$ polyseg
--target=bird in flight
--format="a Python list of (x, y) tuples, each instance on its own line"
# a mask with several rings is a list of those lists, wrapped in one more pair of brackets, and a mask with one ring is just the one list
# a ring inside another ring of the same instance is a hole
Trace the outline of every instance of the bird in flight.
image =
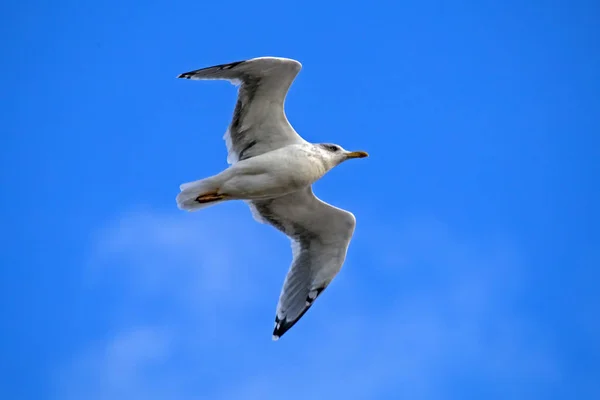
[(313, 193), (311, 185), (333, 168), (346, 160), (368, 157), (365, 151), (348, 151), (336, 144), (325, 143), (313, 144), (300, 137), (287, 120), (284, 110), (284, 103), (289, 88), (302, 66), (298, 61), (284, 58), (261, 57), (201, 69), (181, 74), (179, 78), (198, 80), (226, 80), (239, 85), (238, 97), (233, 116), (224, 138), (227, 146), (229, 167), (216, 175), (181, 185), (176, 201), (179, 208), (188, 211), (195, 211), (224, 201), (241, 200), (247, 202), (256, 221), (271, 225), (288, 236), (292, 244), (293, 260), (285, 279), (276, 310), (273, 340), (277, 340), (301, 318), (338, 273), (343, 265), (356, 222), (353, 214), (321, 201)]

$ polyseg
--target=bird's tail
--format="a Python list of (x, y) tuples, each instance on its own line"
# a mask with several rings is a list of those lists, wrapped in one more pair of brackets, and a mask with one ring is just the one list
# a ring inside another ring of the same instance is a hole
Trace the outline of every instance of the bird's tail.
[(178, 208), (182, 210), (193, 212), (216, 204), (228, 199), (227, 196), (218, 192), (218, 187), (212, 178), (208, 178), (183, 184), (179, 187), (181, 191), (176, 198)]

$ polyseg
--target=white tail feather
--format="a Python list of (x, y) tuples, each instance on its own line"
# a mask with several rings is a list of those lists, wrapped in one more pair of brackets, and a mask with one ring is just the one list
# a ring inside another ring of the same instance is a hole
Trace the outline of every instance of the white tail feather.
[(213, 192), (217, 189), (214, 184), (212, 178), (205, 179), (183, 184), (179, 186), (181, 191), (176, 198), (178, 208), (187, 211), (196, 211), (219, 203), (226, 200), (217, 200), (212, 202), (202, 203), (197, 203), (196, 198), (201, 195)]

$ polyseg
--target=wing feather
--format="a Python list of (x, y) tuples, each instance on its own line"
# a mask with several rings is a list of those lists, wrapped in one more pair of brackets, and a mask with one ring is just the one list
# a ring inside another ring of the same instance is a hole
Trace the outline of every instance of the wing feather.
[(273, 337), (275, 341), (295, 325), (339, 272), (345, 260), (347, 249), (355, 228), (355, 218), (351, 213), (332, 206), (318, 199), (310, 188), (274, 199), (250, 202), (254, 214), (260, 217), (260, 221), (268, 223), (287, 235), (292, 240), (293, 260), (284, 282), (277, 307)]
[(179, 78), (198, 80), (217, 79), (240, 83), (237, 100), (232, 119), (224, 137), (228, 151), (228, 160), (230, 164), (291, 144), (304, 142), (289, 123), (284, 111), (284, 103), (290, 86), (302, 67), (298, 61), (284, 58), (268, 57), (261, 57), (245, 61), (240, 61), (201, 69), (181, 74)]

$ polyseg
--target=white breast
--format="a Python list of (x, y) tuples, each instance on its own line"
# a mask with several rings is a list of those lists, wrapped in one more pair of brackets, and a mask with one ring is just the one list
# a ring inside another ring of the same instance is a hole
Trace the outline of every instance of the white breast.
[(225, 193), (241, 198), (261, 198), (278, 196), (296, 191), (311, 185), (325, 174), (328, 169), (320, 154), (314, 150), (310, 144), (301, 144), (288, 146), (254, 157), (240, 161), (228, 169), (227, 178), (223, 188)]

